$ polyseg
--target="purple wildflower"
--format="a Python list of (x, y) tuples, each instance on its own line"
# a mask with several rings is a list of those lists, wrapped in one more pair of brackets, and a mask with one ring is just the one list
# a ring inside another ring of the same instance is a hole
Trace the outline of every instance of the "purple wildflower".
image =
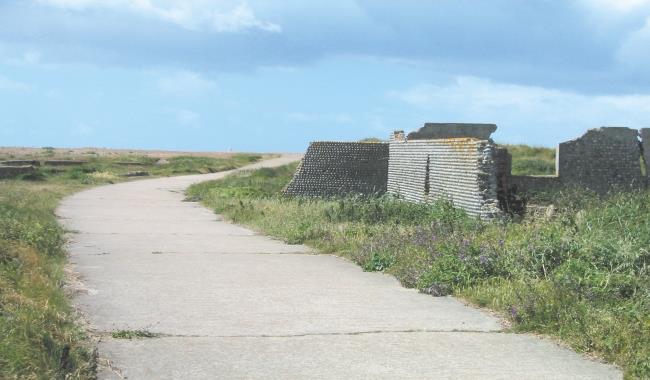
[(512, 319), (515, 320), (517, 319), (519, 315), (518, 310), (514, 305), (511, 305), (509, 308), (509, 312)]

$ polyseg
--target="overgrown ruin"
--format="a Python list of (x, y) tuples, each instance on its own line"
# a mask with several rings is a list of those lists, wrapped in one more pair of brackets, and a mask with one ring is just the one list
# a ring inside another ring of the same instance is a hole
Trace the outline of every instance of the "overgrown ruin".
[(513, 195), (557, 190), (563, 187), (580, 187), (602, 194), (615, 190), (633, 190), (647, 188), (650, 158), (650, 128), (638, 130), (620, 127), (605, 127), (589, 130), (582, 137), (559, 144), (556, 157), (556, 174), (552, 176), (515, 176), (511, 174), (512, 158), (506, 149), (498, 147), (490, 137), (497, 127), (493, 124), (427, 123), (423, 128), (406, 136), (402, 130), (392, 133), (389, 143), (315, 142), (311, 144), (292, 181), (285, 190), (285, 195), (300, 196), (332, 196), (356, 194), (367, 195), (388, 193), (407, 201), (425, 203), (440, 199), (447, 199), (470, 215), (490, 219), (512, 210)]

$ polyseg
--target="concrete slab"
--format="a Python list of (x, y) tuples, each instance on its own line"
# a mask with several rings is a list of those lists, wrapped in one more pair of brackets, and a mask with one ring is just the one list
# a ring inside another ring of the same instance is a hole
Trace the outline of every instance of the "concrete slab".
[[(620, 373), (615, 368), (597, 363), (534, 337), (500, 333), (500, 322), (489, 314), (463, 305), (452, 297), (434, 298), (401, 287), (393, 277), (377, 273), (366, 273), (348, 261), (330, 255), (314, 255), (308, 247), (289, 245), (228, 223), (195, 203), (184, 202), (183, 190), (193, 182), (222, 178), (227, 173), (152, 179), (90, 189), (67, 198), (57, 211), (63, 225), (70, 230), (69, 257), (79, 276), (74, 303), (86, 315), (92, 329), (105, 336), (98, 349), (105, 365), (99, 378), (126, 376), (133, 379), (198, 378), (519, 378), (620, 378)], [(110, 331), (143, 329), (162, 334), (163, 338), (136, 340), (111, 340)], [(255, 167), (280, 165), (295, 159), (287, 156), (250, 166)]]
[(169, 338), (127, 341), (108, 339), (100, 345), (102, 351), (111, 355), (116, 363), (123, 363), (124, 369), (121, 375), (133, 379), (379, 379), (563, 379), (570, 380), (617, 379), (621, 376), (614, 368), (591, 363), (574, 353), (532, 336), (494, 333), (424, 333), (412, 332), (345, 335), (328, 335), (270, 338)]

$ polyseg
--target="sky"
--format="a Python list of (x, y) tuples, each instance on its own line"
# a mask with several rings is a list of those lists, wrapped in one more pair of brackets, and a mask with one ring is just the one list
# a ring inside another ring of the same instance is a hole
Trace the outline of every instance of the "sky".
[(582, 135), (587, 129), (605, 126), (650, 127), (650, 0), (282, 0), (0, 0), (0, 146), (104, 147), (210, 151), (298, 152), (304, 150), (310, 141), (329, 140), (353, 141), (369, 137), (387, 138), (393, 130), (415, 131), (426, 122), (485, 122), (500, 126), (493, 138), (498, 142), (550, 146)]

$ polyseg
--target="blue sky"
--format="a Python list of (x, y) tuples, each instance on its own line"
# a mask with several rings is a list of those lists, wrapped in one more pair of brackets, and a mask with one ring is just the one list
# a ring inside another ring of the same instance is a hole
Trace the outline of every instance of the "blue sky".
[(650, 127), (650, 0), (497, 0), (487, 1), (451, 0), (283, 0), (1, 0), (0, 5), (0, 146), (89, 146), (186, 150), (301, 151), (312, 140), (354, 140), (371, 136), (385, 138), (394, 129), (415, 130), (425, 122), (487, 122), (499, 125), (496, 141), (551, 146), (601, 125)]

